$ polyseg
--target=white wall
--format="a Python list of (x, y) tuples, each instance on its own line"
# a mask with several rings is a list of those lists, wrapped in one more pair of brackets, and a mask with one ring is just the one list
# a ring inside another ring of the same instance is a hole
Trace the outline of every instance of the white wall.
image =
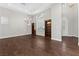
[[(54, 40), (61, 41), (62, 40), (61, 35), (61, 28), (62, 22), (61, 24), (62, 19), (61, 15), (62, 17), (62, 9), (61, 4), (57, 4), (53, 6), (52, 7), (52, 8), (48, 10), (36, 15), (36, 35), (46, 36), (44, 35), (45, 33), (45, 29), (42, 27), (45, 26), (45, 25), (44, 21), (50, 19), (52, 20), (52, 26), (51, 31), (52, 31), (51, 35), (51, 39)], [(43, 29), (43, 33), (42, 31), (38, 31), (42, 28)], [(37, 28), (40, 27), (41, 27), (41, 28)]]
[(78, 38), (79, 36), (79, 3), (78, 5)]
[(79, 44), (79, 3), (78, 5), (78, 46)]
[[(3, 16), (3, 17), (7, 17), (8, 19), (8, 24), (1, 24), (1, 22), (0, 23), (0, 38), (14, 37), (15, 36), (24, 35), (31, 34), (31, 25), (28, 25), (27, 22), (26, 24), (24, 20), (27, 15), (13, 11), (9, 10), (5, 8), (1, 8), (0, 6), (0, 17)], [(1, 18), (0, 20), (1, 21)]]
[(74, 8), (73, 11), (74, 9), (73, 16), (74, 22), (73, 20), (74, 24), (74, 33), (77, 38), (78, 36), (78, 4), (75, 4), (73, 8)]
[[(62, 21), (63, 19), (62, 24), (63, 22), (62, 26), (63, 24), (62, 31), (63, 31), (62, 36), (73, 36), (78, 37), (78, 13), (77, 6), (78, 8), (77, 4), (62, 4)], [(65, 27), (65, 25), (66, 25), (66, 26)]]
[(52, 7), (51, 12), (52, 24), (52, 36), (51, 34), (52, 40), (62, 41), (60, 40), (62, 40), (61, 35), (61, 26), (62, 22), (61, 24), (62, 18), (61, 19), (62, 14), (61, 16), (62, 11), (61, 4), (56, 4), (56, 5)]
[(35, 21), (36, 24), (36, 35), (45, 36), (45, 20), (49, 20), (50, 18), (50, 9), (46, 9), (48, 10), (42, 12), (39, 14), (35, 15), (36, 19), (35, 18), (36, 22)]
[[(62, 4), (62, 36), (68, 36), (68, 20), (69, 20), (67, 16), (69, 15), (70, 16), (68, 13), (69, 12), (68, 7), (66, 6), (66, 4)], [(67, 15), (68, 14), (68, 15)]]

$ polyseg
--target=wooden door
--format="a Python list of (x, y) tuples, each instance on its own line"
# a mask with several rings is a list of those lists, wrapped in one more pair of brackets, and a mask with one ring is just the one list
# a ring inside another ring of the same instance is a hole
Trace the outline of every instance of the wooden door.
[(45, 20), (45, 36), (47, 37), (51, 37), (51, 20), (47, 20), (46, 22)]
[(36, 35), (36, 32), (35, 25), (36, 24), (32, 23), (32, 35)]

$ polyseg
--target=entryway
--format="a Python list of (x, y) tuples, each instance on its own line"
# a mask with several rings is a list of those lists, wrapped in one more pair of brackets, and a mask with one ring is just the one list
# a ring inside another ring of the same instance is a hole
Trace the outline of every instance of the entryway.
[(47, 20), (45, 22), (45, 37), (51, 37), (51, 19)]
[(32, 23), (32, 35), (35, 36), (36, 34), (36, 32), (35, 23)]

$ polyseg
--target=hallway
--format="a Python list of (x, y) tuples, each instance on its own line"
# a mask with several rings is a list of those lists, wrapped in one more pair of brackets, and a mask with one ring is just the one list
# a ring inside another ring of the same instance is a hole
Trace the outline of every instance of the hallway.
[[(47, 55), (54, 56), (63, 56), (61, 55), (65, 56), (66, 54), (66, 56), (73, 55), (79, 55), (79, 47), (77, 45), (77, 38), (73, 38), (75, 39), (72, 38), (72, 36), (70, 40), (70, 37), (68, 40), (68, 37), (63, 37), (63, 42), (52, 40), (51, 40), (47, 37), (43, 38), (45, 37), (39, 36), (34, 36), (28, 35), (26, 36), (21, 36), (10, 38), (8, 38), (0, 40), (0, 55), (5, 56), (3, 55), (10, 56), (17, 56), (15, 55), (20, 56), (25, 56), (23, 55), (28, 56), (49, 56)], [(71, 42), (69, 45), (68, 46), (68, 42)], [(72, 39), (73, 39), (74, 40), (73, 41), (71, 40)]]

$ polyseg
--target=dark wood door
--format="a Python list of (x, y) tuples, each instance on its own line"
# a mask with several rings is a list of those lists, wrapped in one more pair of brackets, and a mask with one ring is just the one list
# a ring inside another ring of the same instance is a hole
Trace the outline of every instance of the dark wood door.
[(34, 23), (32, 23), (32, 35), (36, 35), (36, 31)]
[(45, 36), (47, 37), (51, 37), (51, 20), (47, 20), (46, 22), (45, 20)]

